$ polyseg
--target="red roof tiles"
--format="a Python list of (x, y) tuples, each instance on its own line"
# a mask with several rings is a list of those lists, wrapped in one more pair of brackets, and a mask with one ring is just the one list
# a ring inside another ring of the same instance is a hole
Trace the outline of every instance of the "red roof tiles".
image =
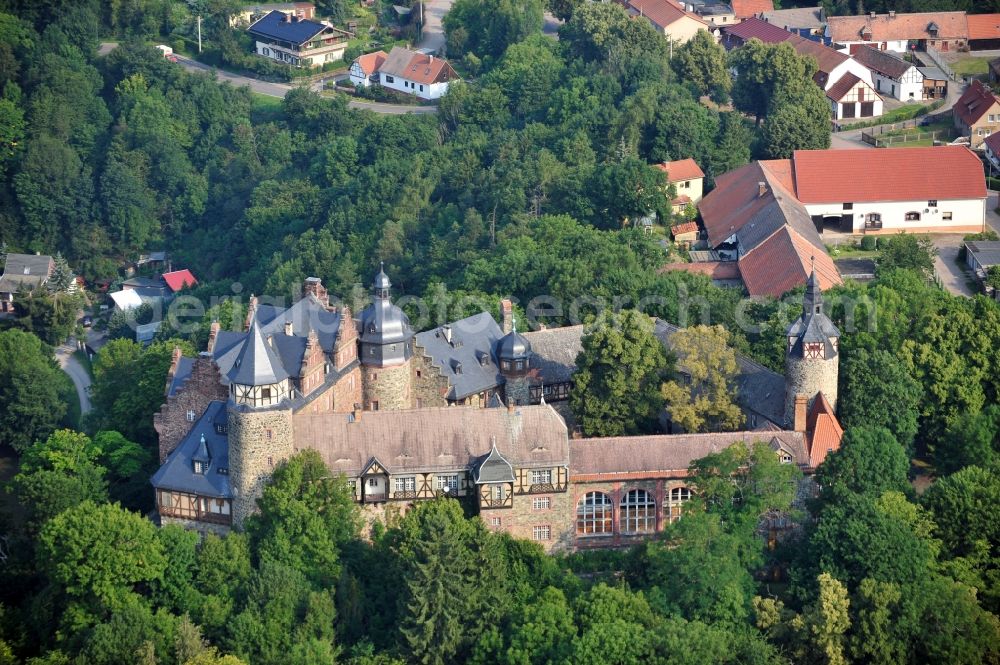
[(837, 418), (832, 407), (824, 394), (821, 392), (816, 396), (807, 418), (807, 441), (809, 449), (810, 466), (814, 468), (824, 461), (827, 454), (839, 450), (843, 434), (843, 429)]
[(627, 7), (644, 17), (662, 30), (686, 16), (703, 24), (707, 25), (702, 19), (686, 11), (676, 3), (669, 0), (627, 0)]
[(362, 71), (366, 76), (370, 76), (378, 70), (388, 57), (386, 53), (382, 50), (363, 55), (356, 58), (355, 62), (358, 63)]
[(709, 261), (707, 262), (673, 263), (664, 265), (657, 271), (660, 273), (675, 271), (681, 271), (696, 274), (703, 274), (714, 280), (723, 280), (727, 281), (740, 279), (740, 273), (736, 261)]
[(794, 35), (790, 32), (756, 17), (751, 17), (737, 24), (723, 28), (726, 33), (736, 37), (745, 42), (755, 37), (765, 43), (779, 43), (788, 40)]
[(179, 291), (183, 288), (196, 286), (198, 282), (190, 270), (186, 269), (165, 273), (161, 276), (173, 293)]
[(853, 89), (855, 85), (862, 81), (855, 74), (848, 72), (843, 76), (826, 92), (826, 96), (833, 101), (839, 102)]
[(749, 295), (779, 297), (786, 292), (806, 282), (814, 266), (820, 282), (820, 287), (822, 291), (843, 283), (835, 264), (828, 255), (789, 226), (783, 226), (769, 238), (741, 257), (738, 263), (741, 276)]
[(954, 106), (954, 112), (965, 125), (971, 127), (999, 103), (1000, 99), (995, 96), (991, 89), (976, 78), (967, 88)]
[(654, 165), (660, 170), (666, 173), (668, 177), (668, 182), (673, 183), (699, 178), (704, 178), (704, 173), (693, 159), (687, 158), (688, 159), (677, 160), (669, 162), (664, 162)]
[(968, 39), (972, 40), (995, 39), (1000, 39), (1000, 14), (967, 15), (968, 33)]
[(735, 16), (740, 19), (746, 19), (760, 13), (774, 11), (773, 0), (732, 0), (731, 3)]
[(825, 203), (934, 200), (939, 199), (981, 199), (986, 197), (985, 179), (981, 162), (975, 154), (963, 146), (946, 146), (884, 149), (818, 150), (796, 150), (792, 159), (797, 198), (804, 203)]
[[(870, 15), (854, 16), (829, 16), (827, 20), (828, 32), (833, 42), (840, 43), (863, 41), (875, 42), (931, 39), (967, 39), (968, 25), (965, 12), (955, 11), (954, 12), (898, 13), (894, 15), (884, 14), (876, 15), (873, 19)], [(928, 29), (933, 24), (937, 26), (936, 35), (932, 34)]]

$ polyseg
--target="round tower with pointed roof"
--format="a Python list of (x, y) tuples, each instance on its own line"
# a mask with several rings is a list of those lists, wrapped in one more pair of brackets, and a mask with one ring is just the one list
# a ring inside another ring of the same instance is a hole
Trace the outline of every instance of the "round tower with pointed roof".
[(785, 426), (795, 429), (803, 428), (805, 416), (818, 394), (822, 392), (834, 410), (837, 405), (839, 361), (839, 342), (840, 332), (823, 310), (822, 296), (817, 276), (814, 269), (807, 282), (802, 314), (787, 330), (786, 363)]
[(505, 383), (505, 395), (508, 403), (519, 404), (528, 404), (530, 400), (530, 387), (529, 374), (531, 367), (531, 358), (532, 352), (530, 342), (516, 330), (516, 319), (512, 324), (512, 330), (499, 340), (496, 345), (496, 355)]
[(256, 500), (262, 495), (263, 487), (279, 462), (290, 457), (294, 450), (292, 425), (291, 388), (288, 371), (283, 365), (270, 337), (263, 333), (255, 318), (236, 358), (226, 377), (229, 383), (228, 424), (229, 459), (228, 474), (233, 497), (232, 516), (234, 526), (241, 527), (246, 517), (256, 510)]
[(361, 312), (358, 324), (360, 359), (362, 372), (363, 408), (367, 410), (392, 410), (412, 408), (411, 345), (414, 334), (407, 316), (391, 299), (391, 282), (381, 266), (373, 282), (373, 302)]

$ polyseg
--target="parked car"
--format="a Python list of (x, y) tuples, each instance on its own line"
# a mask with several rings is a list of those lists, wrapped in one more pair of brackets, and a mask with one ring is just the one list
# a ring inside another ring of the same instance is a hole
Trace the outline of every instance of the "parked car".
[(93, 318), (89, 315), (85, 315), (81, 321), (82, 325), (86, 328), (92, 327), (93, 323)]

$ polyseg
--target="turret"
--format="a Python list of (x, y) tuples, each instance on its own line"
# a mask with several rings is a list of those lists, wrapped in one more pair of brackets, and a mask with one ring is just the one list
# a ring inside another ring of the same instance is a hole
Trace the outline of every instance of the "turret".
[(512, 319), (512, 326), (510, 331), (497, 342), (496, 353), (501, 372), (505, 380), (505, 392), (508, 404), (528, 404), (530, 396), (528, 374), (531, 368), (531, 346), (527, 339), (516, 330), (516, 320)]
[[(804, 418), (818, 394), (822, 393), (835, 410), (837, 401), (839, 361), (839, 342), (840, 332), (823, 311), (822, 295), (816, 274), (814, 269), (807, 283), (802, 314), (787, 330), (786, 370), (785, 425), (797, 431), (804, 431), (805, 425)], [(795, 407), (798, 398), (799, 408)]]
[(411, 391), (412, 382), (410, 362), (412, 353), (411, 344), (413, 332), (407, 317), (391, 300), (391, 281), (381, 267), (373, 282), (373, 302), (361, 312), (359, 323), (360, 358), (365, 410), (389, 410), (411, 408)]

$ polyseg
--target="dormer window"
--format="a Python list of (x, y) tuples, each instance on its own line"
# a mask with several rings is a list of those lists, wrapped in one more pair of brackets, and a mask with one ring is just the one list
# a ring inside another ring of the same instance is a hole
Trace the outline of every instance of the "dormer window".
[(784, 464), (792, 464), (792, 456), (787, 452), (782, 450), (778, 452), (779, 463)]
[(187, 422), (194, 422), (195, 420), (196, 414), (194, 410), (188, 410), (186, 413), (186, 418)]
[(203, 462), (199, 461), (195, 461), (193, 464), (194, 473), (203, 475), (205, 472), (205, 466), (206, 466)]

